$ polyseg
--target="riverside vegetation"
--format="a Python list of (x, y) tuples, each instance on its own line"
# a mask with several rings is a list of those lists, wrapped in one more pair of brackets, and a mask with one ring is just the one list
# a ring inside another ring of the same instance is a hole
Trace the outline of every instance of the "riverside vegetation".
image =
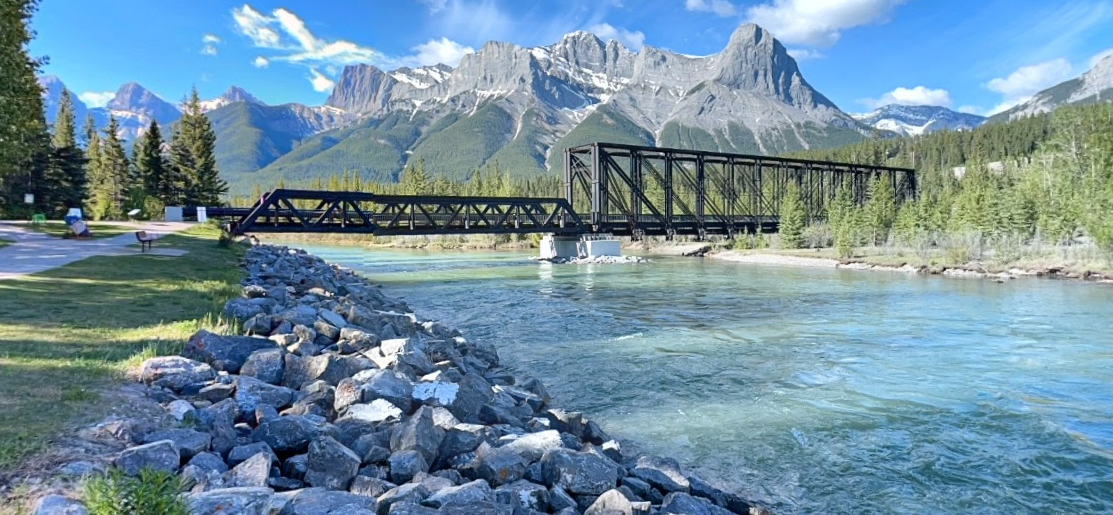
[[(625, 453), (621, 444), (580, 413), (553, 408), (544, 385), (535, 379), (515, 377), (502, 367), (492, 344), (465, 340), (457, 331), (418, 317), (403, 303), (391, 298), (359, 276), (299, 250), (258, 245), (247, 252), (242, 297), (227, 302), (224, 312), (246, 336), (223, 336), (204, 330), (194, 334), (178, 356), (155, 357), (143, 362), (138, 378), (146, 385), (145, 395), (166, 407), (153, 418), (115, 417), (81, 431), (84, 436), (116, 446), (110, 455), (87, 458), (110, 462), (112, 471), (104, 477), (95, 463), (85, 498), (90, 508), (105, 505), (107, 491), (160, 506), (154, 513), (212, 515), (225, 513), (306, 515), (328, 513), (417, 515), (485, 513), (585, 515), (671, 513), (764, 515), (769, 511), (685, 472), (674, 459)], [(120, 501), (93, 509), (95, 514), (121, 513)], [(48, 502), (79, 509), (78, 501), (55, 495)], [(182, 484), (170, 482), (166, 474), (180, 474)], [(178, 498), (178, 486), (189, 491)]]

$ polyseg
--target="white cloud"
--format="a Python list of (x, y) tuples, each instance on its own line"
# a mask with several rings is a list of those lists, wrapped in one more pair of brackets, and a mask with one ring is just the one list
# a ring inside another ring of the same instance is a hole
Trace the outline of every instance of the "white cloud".
[(1001, 103), (989, 111), (995, 113), (1009, 109), (1028, 100), (1037, 92), (1069, 79), (1073, 76), (1073, 67), (1064, 57), (1019, 68), (1006, 77), (1002, 78), (994, 78), (984, 85), (987, 89), (1003, 96)]
[(441, 63), (455, 67), (464, 56), (476, 52), (473, 48), (442, 37), (438, 40), (434, 39), (413, 48), (414, 54), (403, 59), (404, 61), (411, 62), (419, 66), (426, 66)]
[(328, 77), (322, 74), (314, 68), (310, 68), (310, 75), (309, 79), (314, 90), (318, 92), (327, 92), (333, 89), (335, 82)]
[(276, 21), (274, 18), (268, 17), (257, 11), (246, 3), (241, 7), (232, 11), (233, 17), (241, 33), (250, 38), (255, 46), (263, 48), (281, 48), (279, 33), (270, 26)]
[(957, 108), (958, 112), (962, 113), (978, 115), (983, 115), (985, 111), (981, 107), (977, 106), (969, 105), (964, 105)]
[(697, 12), (710, 12), (722, 17), (727, 17), (736, 15), (738, 11), (733, 4), (725, 0), (685, 0), (685, 6), (687, 10)]
[(202, 38), (203, 47), (202, 48), (201, 53), (205, 55), (217, 55), (218, 51), (216, 45), (222, 42), (221, 38), (212, 33), (205, 33)]
[(603, 40), (615, 40), (634, 51), (638, 51), (644, 46), (645, 34), (640, 31), (632, 31), (619, 27), (615, 27), (607, 23), (601, 23), (589, 27), (588, 31), (593, 33)]
[(285, 54), (269, 58), (314, 66), (331, 64), (340, 65), (369, 62), (375, 58), (376, 51), (345, 40), (326, 41), (315, 36), (295, 13), (283, 8), (276, 9), (268, 16), (262, 14), (245, 4), (242, 8), (233, 9), (233, 16), (241, 33), (250, 38), (256, 47), (271, 49), (282, 50)]
[(942, 89), (932, 89), (922, 86), (910, 88), (898, 87), (891, 91), (884, 94), (879, 99), (863, 99), (858, 101), (872, 109), (892, 104), (903, 105), (923, 105), (948, 107), (953, 103), (949, 91)]
[(105, 107), (115, 96), (115, 92), (110, 91), (100, 92), (87, 91), (77, 95), (79, 99), (89, 107)]
[(1099, 62), (1108, 57), (1113, 55), (1113, 48), (1102, 51), (1099, 53), (1092, 57), (1089, 61), (1089, 68), (1095, 67)]
[(770, 2), (747, 8), (747, 19), (767, 29), (783, 42), (816, 47), (829, 47), (838, 42), (844, 30), (860, 26), (888, 21), (893, 9), (908, 0), (771, 0)]
[(786, 52), (797, 61), (802, 61), (826, 58), (826, 55), (818, 51), (806, 49), (790, 49)]
[(266, 57), (261, 56), (257, 56), (253, 61), (253, 65), (257, 68), (265, 68), (269, 66), (270, 62)]
[(427, 5), (429, 9), (430, 13), (435, 14), (445, 9), (446, 5), (446, 0), (418, 0), (419, 3), (422, 3)]

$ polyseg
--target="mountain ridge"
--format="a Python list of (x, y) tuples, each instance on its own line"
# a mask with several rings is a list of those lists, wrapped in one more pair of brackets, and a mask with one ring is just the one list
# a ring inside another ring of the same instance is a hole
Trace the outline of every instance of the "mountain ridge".
[(914, 136), (941, 130), (971, 130), (985, 123), (987, 118), (977, 115), (957, 112), (940, 106), (890, 104), (880, 107), (869, 113), (851, 115), (857, 120), (879, 130), (892, 132), (904, 136)]

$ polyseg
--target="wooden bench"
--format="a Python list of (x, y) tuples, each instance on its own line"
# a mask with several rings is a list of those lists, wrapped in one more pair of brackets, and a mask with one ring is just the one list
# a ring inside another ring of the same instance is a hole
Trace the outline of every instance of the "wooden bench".
[(135, 235), (137, 239), (141, 244), (141, 250), (143, 253), (147, 249), (151, 248), (154, 240), (156, 239), (155, 237), (147, 234), (146, 231), (136, 231)]

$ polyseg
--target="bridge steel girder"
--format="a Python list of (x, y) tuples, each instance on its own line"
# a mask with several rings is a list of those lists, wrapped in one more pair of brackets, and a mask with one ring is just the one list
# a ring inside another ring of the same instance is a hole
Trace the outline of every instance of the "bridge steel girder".
[(583, 232), (585, 225), (564, 198), (545, 198), (381, 195), (369, 193), (278, 189), (268, 194), (250, 210), (221, 209), (213, 215), (242, 215), (232, 228), (235, 233), (270, 232), (373, 234), (383, 236), (461, 234), (520, 234), (546, 232), (561, 234), (577, 234)]
[(567, 203), (586, 217), (590, 209), (590, 231), (610, 233), (637, 238), (647, 235), (675, 236), (680, 234), (701, 237), (711, 234), (730, 235), (775, 230), (779, 223), (779, 213), (788, 185), (794, 183), (799, 187), (809, 221), (822, 220), (831, 201), (843, 185), (850, 187), (854, 202), (862, 204), (867, 200), (869, 183), (877, 178), (890, 182), (898, 203), (915, 198), (917, 185), (914, 169), (665, 148), (607, 143), (594, 143), (565, 150), (564, 186)]

